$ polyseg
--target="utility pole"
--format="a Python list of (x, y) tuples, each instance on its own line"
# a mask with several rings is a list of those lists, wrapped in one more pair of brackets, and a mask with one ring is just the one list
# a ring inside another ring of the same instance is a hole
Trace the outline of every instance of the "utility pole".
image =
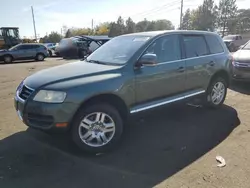
[(183, 0), (181, 0), (181, 6), (180, 10), (181, 8), (180, 13), (180, 29), (182, 29), (182, 23), (183, 9)]
[(37, 37), (36, 30), (35, 21), (33, 9), (33, 6), (31, 6), (32, 13), (33, 23), (34, 30), (35, 38), (36, 42), (37, 41)]

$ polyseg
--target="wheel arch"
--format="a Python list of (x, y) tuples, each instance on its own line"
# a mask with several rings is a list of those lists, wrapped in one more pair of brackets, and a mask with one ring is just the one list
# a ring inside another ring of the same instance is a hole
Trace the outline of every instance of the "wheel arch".
[(210, 80), (208, 87), (209, 87), (209, 86), (214, 79), (219, 77), (224, 78), (227, 84), (228, 87), (230, 84), (230, 78), (229, 74), (225, 69), (224, 71), (223, 69), (218, 71), (214, 74), (213, 75)]
[(82, 103), (78, 108), (73, 117), (72, 120), (72, 122), (74, 118), (75, 118), (82, 108), (84, 108), (90, 105), (101, 103), (106, 103), (111, 105), (116, 108), (124, 121), (126, 121), (127, 117), (128, 117), (129, 111), (128, 107), (122, 98), (117, 95), (110, 93), (106, 93), (108, 94), (101, 94), (93, 96), (89, 98), (83, 102)]

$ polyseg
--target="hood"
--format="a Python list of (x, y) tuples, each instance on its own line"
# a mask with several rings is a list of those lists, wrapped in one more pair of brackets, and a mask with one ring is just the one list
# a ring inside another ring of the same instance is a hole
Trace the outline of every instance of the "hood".
[(80, 61), (78, 62), (70, 63), (54, 67), (40, 71), (28, 77), (24, 80), (24, 84), (31, 88), (35, 89), (45, 85), (54, 84), (60, 82), (76, 79), (103, 74), (108, 72), (111, 71), (121, 68), (120, 66), (102, 65), (103, 64), (89, 63), (84, 61)]
[(9, 50), (3, 49), (5, 50), (0, 50), (0, 54), (1, 53), (8, 51)]
[(223, 39), (224, 42), (232, 42), (234, 40), (228, 39)]
[(233, 54), (233, 55), (235, 61), (239, 61), (243, 62), (241, 61), (248, 63), (250, 63), (250, 50), (239, 50)]

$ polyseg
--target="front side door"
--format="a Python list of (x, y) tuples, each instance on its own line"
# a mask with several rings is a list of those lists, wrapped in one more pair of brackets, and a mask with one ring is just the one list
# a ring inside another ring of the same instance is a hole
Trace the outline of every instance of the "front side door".
[(213, 58), (209, 53), (208, 47), (204, 36), (202, 35), (194, 34), (190, 34), (192, 35), (182, 35), (182, 38), (185, 51), (186, 61), (186, 87), (187, 91), (194, 92), (201, 92), (205, 90), (205, 85), (206, 87), (207, 81), (211, 76), (208, 70), (208, 66), (214, 66), (214, 62)]
[(155, 40), (147, 49), (143, 54), (151, 53), (156, 54), (158, 61), (154, 66), (143, 66), (140, 68), (135, 70), (136, 81), (135, 85), (136, 93), (136, 100), (137, 104), (145, 104), (159, 101), (160, 100), (169, 98), (179, 94), (184, 91), (185, 81), (185, 60), (182, 60), (180, 41), (178, 35), (166, 35)]

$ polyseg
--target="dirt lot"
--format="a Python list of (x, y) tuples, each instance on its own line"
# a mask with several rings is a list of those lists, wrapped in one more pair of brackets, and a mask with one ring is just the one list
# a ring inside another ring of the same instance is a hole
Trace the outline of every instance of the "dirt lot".
[[(220, 109), (215, 111), (183, 105), (176, 105), (171, 108), (165, 108), (157, 110), (146, 115), (142, 114), (129, 124), (125, 137), (119, 149), (111, 153), (94, 156), (79, 152), (64, 135), (50, 135), (30, 129), (21, 123), (17, 116), (13, 106), (13, 98), (16, 87), (23, 78), (41, 69), (65, 63), (67, 62), (59, 58), (52, 58), (42, 62), (27, 62), (14, 64), (0, 65), (0, 110), (1, 114), (0, 125), (0, 188), (43, 188), (110, 187), (137, 187), (142, 187), (201, 188), (248, 188), (250, 184), (250, 143), (250, 118), (248, 110), (250, 110), (250, 85), (237, 83), (229, 90), (225, 105)], [(218, 154), (225, 158), (227, 165), (223, 168), (218, 168), (215, 158)]]

